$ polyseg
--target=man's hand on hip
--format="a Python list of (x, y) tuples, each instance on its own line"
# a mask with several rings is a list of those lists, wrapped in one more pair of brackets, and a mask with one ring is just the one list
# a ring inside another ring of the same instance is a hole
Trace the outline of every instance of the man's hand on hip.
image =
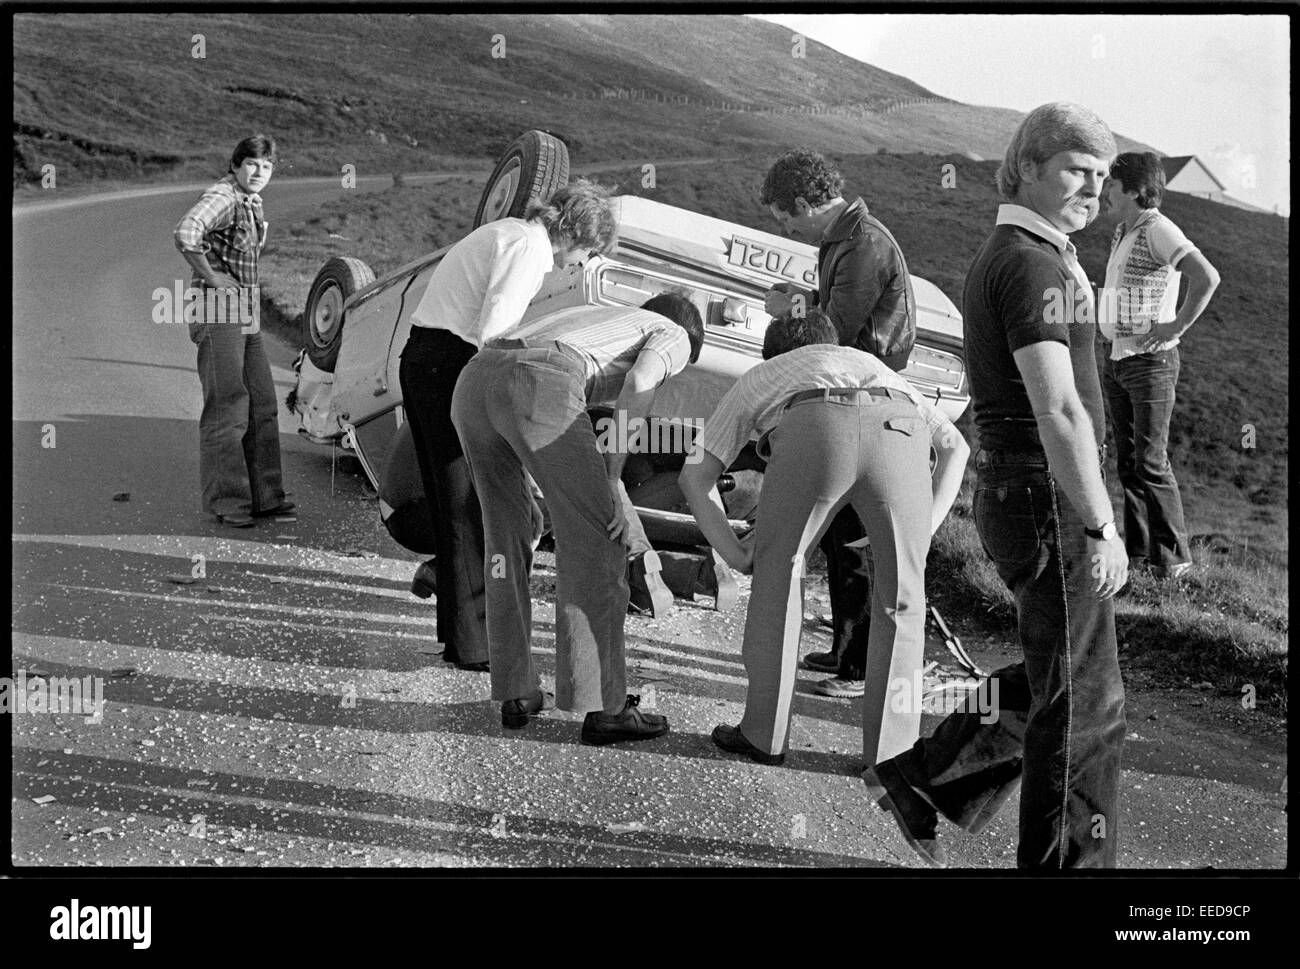
[(1167, 323), (1154, 324), (1148, 333), (1142, 338), (1139, 345), (1142, 352), (1153, 352), (1157, 347), (1174, 339), (1181, 335), (1181, 330), (1178, 323), (1172, 321)]
[(205, 281), (208, 286), (220, 290), (236, 290), (241, 288), (241, 284), (231, 276), (227, 274), (214, 272), (209, 279)]

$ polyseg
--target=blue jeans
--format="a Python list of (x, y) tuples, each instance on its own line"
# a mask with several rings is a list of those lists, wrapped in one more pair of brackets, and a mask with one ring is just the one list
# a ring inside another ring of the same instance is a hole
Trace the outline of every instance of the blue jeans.
[(1018, 867), (1042, 870), (1115, 866), (1120, 758), (1126, 730), (1123, 687), (1117, 656), (1113, 602), (1099, 600), (1094, 592), (1083, 522), (1048, 473), (1045, 461), (1011, 461), (980, 451), (974, 508), (981, 543), (1015, 600), (1023, 662), (997, 671), (982, 688), (995, 702), (996, 717), (964, 710), (948, 716), (931, 735), (894, 760), (901, 773), (949, 819), (973, 834), (985, 826), (1020, 783)]
[(1115, 361), (1107, 357), (1103, 369), (1103, 386), (1116, 447), (1119, 478), (1124, 490), (1124, 529), (1126, 549), (1131, 560), (1147, 560), (1152, 566), (1166, 567), (1191, 561), (1181, 496), (1166, 450), (1180, 364), (1179, 350), (1175, 347), (1170, 350), (1139, 354)]
[(200, 419), (200, 472), (203, 509), (217, 516), (263, 512), (284, 503), (275, 387), (260, 333), (244, 335), (234, 322), (199, 321), (189, 324), (190, 339), (197, 346), (197, 370), (204, 398)]

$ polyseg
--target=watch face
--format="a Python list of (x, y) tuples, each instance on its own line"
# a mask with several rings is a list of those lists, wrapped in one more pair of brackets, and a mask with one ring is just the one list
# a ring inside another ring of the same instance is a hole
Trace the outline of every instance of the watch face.
[(1106, 524), (1101, 530), (1103, 539), (1107, 541), (1114, 540), (1117, 536), (1117, 529), (1115, 524), (1112, 522)]

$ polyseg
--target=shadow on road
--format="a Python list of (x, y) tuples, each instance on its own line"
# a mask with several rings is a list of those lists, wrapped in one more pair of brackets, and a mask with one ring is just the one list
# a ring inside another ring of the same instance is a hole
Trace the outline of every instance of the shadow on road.
[[(649, 830), (613, 834), (606, 827), (514, 814), (501, 814), (456, 803), (303, 781), (275, 779), (213, 771), (191, 771), (93, 756), (30, 750), (14, 751), (15, 795), (39, 790), (64, 804), (127, 814), (141, 812), (177, 819), (177, 833), (182, 835), (194, 816), (201, 815), (206, 826), (253, 830), (410, 851), (451, 853), (458, 864), (469, 858), (476, 863), (514, 867), (673, 865), (705, 868), (729, 861), (747, 865), (854, 868), (898, 867), (885, 862), (848, 855)], [(208, 791), (263, 802), (255, 804), (201, 796)], [(198, 795), (188, 785), (196, 779), (208, 782)], [(504, 827), (505, 836), (494, 836), (491, 829)]]

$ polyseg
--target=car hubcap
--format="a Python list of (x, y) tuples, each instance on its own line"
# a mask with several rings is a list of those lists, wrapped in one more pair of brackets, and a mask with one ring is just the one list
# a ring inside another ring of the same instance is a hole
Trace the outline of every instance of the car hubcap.
[(503, 217), (508, 210), (519, 184), (520, 176), (520, 164), (519, 160), (514, 160), (498, 178), (494, 184), (485, 211), (485, 221), (492, 221)]
[(342, 315), (343, 301), (341, 291), (337, 285), (331, 284), (322, 290), (316, 302), (312, 320), (312, 327), (318, 344), (325, 344), (340, 320)]

